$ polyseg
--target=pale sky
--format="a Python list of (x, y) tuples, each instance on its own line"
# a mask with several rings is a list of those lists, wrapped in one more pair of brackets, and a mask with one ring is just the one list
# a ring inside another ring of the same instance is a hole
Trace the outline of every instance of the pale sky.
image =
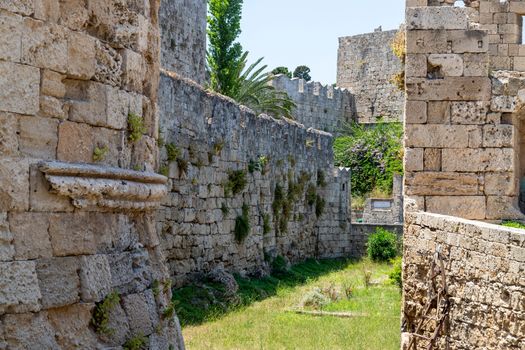
[(312, 79), (329, 85), (336, 82), (338, 37), (373, 32), (375, 28), (382, 26), (383, 30), (396, 29), (403, 22), (405, 0), (244, 0), (242, 26), (243, 31), (239, 40), (245, 50), (250, 52), (250, 63), (261, 56), (265, 58), (263, 62), (272, 69), (278, 66), (286, 66), (292, 70), (299, 65), (305, 65), (310, 66)]

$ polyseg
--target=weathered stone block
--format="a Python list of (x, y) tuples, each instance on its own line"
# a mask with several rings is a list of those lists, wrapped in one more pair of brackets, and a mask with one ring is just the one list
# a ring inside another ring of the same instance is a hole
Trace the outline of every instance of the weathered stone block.
[(69, 118), (71, 121), (88, 123), (88, 124), (96, 126), (105, 126), (107, 118), (106, 115), (106, 111), (107, 97), (106, 92), (108, 88), (106, 85), (89, 81), (67, 80), (65, 82), (67, 90), (66, 95), (67, 98), (71, 99), (70, 103)]
[(79, 301), (80, 282), (78, 274), (79, 264), (77, 257), (66, 257), (64, 258), (57, 258), (41, 259), (37, 261), (36, 267), (40, 289), (42, 294), (42, 306), (45, 308), (59, 307), (69, 305)]
[[(19, 62), (21, 58), (21, 43), (23, 23), (21, 16), (16, 15), (3, 12), (0, 15), (0, 47), (2, 47), (0, 54), (0, 58), (12, 62)], [(1, 8), (1, 1), (0, 6)]]
[(131, 294), (123, 297), (123, 306), (128, 318), (129, 323), (132, 334), (151, 334), (153, 330), (153, 326), (151, 321), (147, 302), (145, 297), (143, 293), (137, 294)]
[(88, 80), (95, 75), (95, 39), (86, 34), (75, 32), (71, 32), (68, 38), (68, 68), (67, 70), (68, 76), (78, 79)]
[(0, 211), (21, 210), (27, 210), (29, 201), (29, 166), (27, 160), (17, 160), (4, 158), (0, 164)]
[(29, 313), (14, 315), (6, 315), (4, 320), (6, 339), (9, 349), (29, 349), (33, 350), (40, 349), (60, 349), (60, 348), (55, 339), (55, 333), (48, 320), (46, 311), (37, 314)]
[(15, 252), (13, 242), (13, 235), (10, 231), (9, 224), (7, 220), (7, 213), (0, 213), (0, 261), (9, 261), (13, 260)]
[(494, 195), (515, 196), (517, 195), (518, 181), (516, 177), (513, 173), (509, 172), (501, 172), (497, 173), (485, 173), (485, 182), (484, 191), (486, 195)]
[(84, 29), (89, 19), (90, 14), (87, 8), (86, 0), (69, 0), (67, 1), (60, 1), (60, 16), (59, 20), (61, 24), (68, 27), (73, 30), (80, 30)]
[(0, 314), (7, 313), (35, 312), (40, 310), (40, 303), (41, 295), (37, 278), (35, 263), (31, 261), (22, 261), (20, 262), (4, 262), (0, 263), (0, 290)]
[(145, 63), (141, 55), (131, 50), (125, 49), (121, 51), (122, 61), (123, 62), (122, 67), (123, 72), (122, 79), (122, 88), (129, 91), (133, 91), (141, 93), (143, 90), (143, 83), (145, 76)]
[(66, 95), (66, 90), (65, 86), (63, 82), (65, 78), (65, 75), (46, 69), (42, 70), (41, 89), (42, 94), (58, 98), (62, 98)]
[(48, 231), (49, 225), (48, 218), (48, 214), (44, 213), (10, 213), (9, 218), (10, 228), (14, 238), (15, 249), (16, 253), (15, 258), (18, 260), (27, 260), (52, 257), (52, 250)]
[(409, 172), (412, 171), (422, 171), (423, 169), (423, 148), (406, 148), (405, 151), (405, 156), (404, 161), (405, 171)]
[(83, 162), (88, 163), (92, 162), (93, 152), (94, 151), (92, 129), (89, 125), (67, 121), (60, 124), (59, 129), (57, 156), (58, 160), (73, 162)]
[(467, 30), (469, 25), (469, 17), (475, 10), (469, 8), (451, 7), (435, 7), (429, 7), (407, 8), (406, 13), (407, 30), (430, 30), (434, 29), (461, 30)]
[(423, 101), (406, 101), (405, 106), (405, 122), (409, 124), (423, 124), (427, 122), (427, 103)]
[(485, 125), (483, 128), (483, 147), (507, 147), (511, 148), (517, 145), (517, 134), (513, 125)]
[(122, 57), (117, 51), (107, 44), (97, 41), (96, 42), (96, 66), (94, 79), (99, 82), (109, 84), (113, 86), (121, 86), (122, 66)]
[(41, 68), (47, 68), (62, 73), (67, 71), (68, 54), (67, 45), (67, 34), (65, 29), (58, 25), (35, 20), (27, 17), (24, 21), (24, 28), (22, 38), (22, 58), (20, 62)]
[(84, 256), (80, 258), (80, 271), (81, 293), (82, 301), (87, 302), (100, 302), (105, 296), (111, 292), (111, 284), (112, 280), (109, 263), (107, 257), (104, 255), (95, 255), (91, 256)]
[(45, 179), (42, 173), (38, 169), (37, 165), (32, 165), (30, 168), (30, 190), (29, 194), (30, 200), (30, 210), (38, 212), (68, 212), (74, 210), (69, 198), (60, 196), (50, 193), (50, 185)]
[(422, 101), (432, 100), (453, 101), (489, 101), (491, 97), (491, 82), (489, 78), (481, 77), (446, 77), (443, 79), (431, 80), (419, 78), (407, 78), (406, 87), (407, 85), (407, 97), (409, 100)]
[(18, 137), (17, 137), (19, 130), (18, 123), (18, 119), (15, 115), (8, 113), (4, 113), (0, 112), (0, 153), (6, 156), (12, 156), (17, 154), (19, 146), (18, 143)]
[(432, 54), (428, 56), (428, 64), (434, 68), (434, 69), (439, 68), (437, 73), (441, 78), (446, 76), (451, 77), (461, 77), (464, 71), (463, 62), (461, 55), (455, 54)]
[(503, 172), (512, 171), (514, 164), (514, 150), (507, 148), (503, 149), (495, 148), (489, 148), (487, 149), (443, 149), (442, 154), (442, 165), (443, 171), (454, 172), (476, 172), (480, 171)]
[(54, 214), (50, 216), (50, 223), (49, 232), (53, 249), (54, 255), (58, 256), (92, 254), (96, 254), (96, 241), (94, 233), (95, 225), (90, 219), (90, 214), (84, 212), (73, 214)]
[(427, 118), (427, 124), (450, 124), (451, 112), (450, 102), (446, 101), (428, 101)]
[(486, 215), (486, 203), (485, 196), (435, 196), (426, 198), (426, 209), (428, 212), (454, 216), (468, 219), (479, 220), (485, 219)]
[(0, 8), (8, 11), (18, 13), (27, 16), (31, 15), (34, 11), (34, 7), (33, 0), (0, 0)]
[(489, 102), (451, 102), (451, 122), (455, 124), (462, 124), (467, 125), (471, 124), (476, 125), (481, 125), (486, 123), (486, 118), (489, 111)]
[(440, 171), (441, 169), (441, 149), (435, 148), (428, 148), (424, 150), (424, 170), (427, 171)]
[(487, 54), (469, 54), (467, 53), (463, 55), (464, 67), (464, 76), (478, 76), (483, 77), (488, 76), (489, 72), (489, 59)]
[(55, 331), (55, 339), (61, 349), (78, 349), (82, 348), (91, 349), (95, 349), (100, 347), (96, 334), (91, 330), (91, 321), (94, 304), (84, 304), (83, 303), (54, 309), (48, 311), (48, 318), (50, 323)]
[(35, 10), (34, 14), (34, 18), (55, 23), (57, 23), (59, 19), (60, 13), (60, 0), (34, 0), (34, 6)]
[(456, 126), (432, 124), (413, 124), (411, 125), (407, 124), (405, 128), (406, 138), (406, 147), (414, 147), (443, 148), (447, 147), (452, 148), (464, 148), (468, 147), (468, 132), (471, 128), (467, 126)]
[(439, 196), (452, 195), (456, 196), (473, 195), (481, 195), (480, 184), (480, 180), (477, 174), (459, 173), (433, 172), (420, 172), (407, 174), (405, 182), (406, 186), (405, 192), (409, 195), (430, 196)]
[(0, 96), (0, 110), (3, 111), (32, 115), (37, 114), (39, 107), (39, 96), (40, 70), (36, 68), (4, 61), (0, 61), (0, 90), (2, 93)]
[(108, 257), (111, 269), (112, 283), (112, 287), (116, 289), (121, 293), (125, 294), (142, 291), (149, 287), (153, 281), (151, 275), (149, 264), (149, 255), (147, 251), (136, 250), (136, 251), (117, 254), (113, 254)]
[(110, 334), (104, 334), (100, 335), (100, 339), (112, 346), (119, 346), (125, 343), (130, 337), (130, 332), (129, 323), (125, 312), (119, 303), (109, 311), (109, 317), (108, 328), (114, 331)]
[(127, 120), (129, 111), (130, 99), (130, 95), (126, 91), (120, 90), (117, 88), (107, 88), (107, 103), (106, 107), (107, 113), (107, 125), (112, 128), (116, 129), (123, 130), (127, 128)]
[(24, 154), (31, 157), (49, 160), (56, 159), (56, 154), (58, 139), (58, 127), (59, 121), (55, 119), (36, 117), (27, 117), (23, 116), (19, 118), (20, 128), (20, 137), (19, 141), (20, 147), (20, 151)]
[(489, 45), (489, 38), (486, 32), (482, 30), (426, 30), (424, 31), (407, 31), (407, 54), (446, 54), (451, 52), (456, 54), (465, 53), (484, 53), (488, 51)]
[(37, 116), (47, 117), (45, 118), (67, 119), (69, 108), (69, 104), (62, 101), (54, 97), (41, 95), (40, 100), (40, 110)]
[(521, 220), (525, 217), (519, 209), (517, 197), (508, 197), (499, 195), (497, 196), (487, 196), (487, 211), (486, 218), (489, 220)]

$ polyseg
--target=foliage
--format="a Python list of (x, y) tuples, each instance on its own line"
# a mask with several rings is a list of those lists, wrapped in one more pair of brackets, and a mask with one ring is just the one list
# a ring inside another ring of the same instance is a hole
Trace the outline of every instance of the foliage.
[(334, 153), (336, 165), (351, 168), (351, 182), (352, 196), (364, 196), (376, 188), (388, 194), (392, 194), (393, 180), (394, 174), (403, 174), (403, 148), (402, 144), (403, 128), (402, 123), (385, 123), (381, 122), (374, 126), (367, 126), (355, 124), (345, 126), (344, 132), (348, 136), (341, 136), (334, 141)]
[(220, 155), (224, 147), (224, 141), (218, 141), (213, 145), (213, 149), (216, 156)]
[(513, 228), (521, 229), (525, 229), (525, 224), (521, 223), (522, 222), (510, 221), (506, 221), (502, 223), (502, 226)]
[(330, 304), (331, 300), (326, 296), (325, 296), (319, 288), (314, 288), (314, 289), (308, 292), (303, 298), (300, 303), (301, 307), (310, 307), (316, 309), (322, 309), (326, 306)]
[(406, 59), (406, 30), (399, 30), (393, 40), (391, 44), (391, 48), (393, 53), (399, 58), (403, 66), (403, 70), (396, 74), (391, 78), (390, 82), (400, 90), (405, 92), (405, 74), (404, 67)]
[(208, 5), (208, 35), (209, 45), (207, 59), (210, 76), (210, 88), (213, 90), (228, 96), (231, 96), (240, 89), (240, 82), (238, 79), (238, 73), (243, 53), (242, 45), (236, 41), (241, 32), (240, 26), (243, 0), (209, 0)]
[(103, 161), (106, 157), (106, 156), (109, 151), (109, 148), (106, 144), (105, 146), (101, 148), (97, 146), (94, 150), (93, 153), (93, 160), (94, 162), (98, 162)]
[(318, 217), (320, 217), (324, 212), (325, 207), (326, 203), (324, 199), (321, 196), (317, 195), (316, 198), (315, 209), (317, 218)]
[(280, 274), (285, 273), (288, 269), (288, 265), (284, 257), (280, 255), (278, 255), (272, 260), (271, 267), (272, 273), (276, 274)]
[(238, 243), (242, 243), (248, 235), (250, 231), (249, 205), (243, 204), (242, 209), (242, 214), (236, 218), (234, 232), (235, 238)]
[(317, 173), (317, 184), (319, 187), (323, 187), (323, 188), (327, 186), (325, 174), (322, 170), (318, 170)]
[(405, 91), (405, 73), (406, 72), (402, 71), (398, 73), (397, 73), (390, 79), (390, 83), (400, 90), (401, 91)]
[(382, 228), (377, 228), (375, 232), (369, 236), (367, 246), (367, 251), (368, 257), (375, 261), (386, 262), (396, 257), (398, 250), (398, 243), (396, 234), (388, 231)]
[(264, 214), (263, 217), (263, 234), (265, 235), (271, 232), (270, 219), (270, 215), (268, 214)]
[(229, 213), (229, 208), (227, 204), (226, 203), (222, 203), (221, 208), (221, 210), (224, 216), (227, 216)]
[(389, 276), (390, 281), (396, 285), (397, 285), (401, 290), (403, 286), (402, 275), (402, 257), (395, 257), (397, 258), (391, 260), (391, 262), (393, 266), (393, 268)]
[(165, 145), (167, 153), (167, 158), (169, 162), (177, 160), (177, 158), (179, 158), (181, 154), (181, 150), (174, 144), (172, 143)]
[(129, 134), (128, 137), (129, 141), (133, 142), (137, 142), (141, 139), (143, 134), (147, 132), (147, 130), (144, 124), (144, 121), (142, 117), (132, 113), (128, 114), (128, 130)]
[(357, 196), (352, 196), (351, 201), (351, 208), (354, 210), (363, 210), (365, 206), (366, 202), (366, 197), (361, 195), (355, 195)]
[(244, 170), (233, 170), (228, 172), (228, 179), (225, 185), (225, 194), (231, 194), (235, 195), (242, 192), (245, 188), (247, 184), (246, 173)]
[(162, 315), (165, 319), (171, 319), (175, 316), (176, 312), (176, 306), (178, 305), (178, 301), (174, 300), (171, 300), (171, 301), (167, 307), (163, 310)]
[(188, 161), (182, 158), (178, 158), (176, 159), (178, 168), (180, 173), (180, 176), (186, 175), (188, 171), (189, 164)]
[(287, 67), (281, 66), (279, 67), (275, 67), (277, 68), (273, 69), (271, 73), (274, 75), (279, 75), (281, 74), (287, 76), (288, 78), (292, 78), (292, 73)]
[(306, 191), (306, 203), (311, 206), (315, 204), (317, 197), (316, 188), (313, 184), (309, 184)]
[(120, 296), (117, 291), (113, 291), (106, 296), (103, 301), (96, 304), (91, 322), (96, 332), (100, 334), (111, 335), (113, 334), (115, 330), (109, 327), (109, 319), (111, 311), (120, 303)]
[(311, 80), (311, 77), (309, 73), (311, 72), (310, 68), (304, 65), (301, 65), (296, 68), (293, 73), (293, 77), (303, 79), (308, 82), (309, 81)]
[(263, 175), (265, 172), (265, 168), (269, 161), (268, 157), (264, 156), (260, 156), (257, 160), (250, 160), (248, 165), (248, 169), (250, 173), (253, 173), (254, 171), (258, 171), (262, 173)]
[(147, 339), (141, 334), (139, 334), (130, 339), (123, 345), (123, 349), (128, 350), (140, 350), (146, 347)]
[(167, 177), (169, 176), (169, 168), (168, 166), (164, 164), (165, 165), (161, 165), (159, 169), (159, 174), (160, 174)]
[(275, 218), (279, 216), (279, 211), (283, 204), (284, 200), (284, 191), (281, 185), (280, 184), (276, 184), (274, 194), (274, 200), (272, 204), (272, 207)]

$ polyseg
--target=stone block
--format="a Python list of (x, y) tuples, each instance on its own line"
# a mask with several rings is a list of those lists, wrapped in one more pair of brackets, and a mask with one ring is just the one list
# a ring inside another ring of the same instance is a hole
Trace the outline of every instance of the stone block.
[(484, 196), (434, 196), (430, 197), (426, 197), (426, 210), (431, 213), (435, 213), (475, 220), (483, 220), (486, 216), (486, 201)]
[(441, 149), (435, 148), (428, 148), (424, 150), (424, 170), (427, 171), (440, 171), (441, 169)]
[(112, 87), (107, 90), (107, 103), (106, 107), (107, 113), (107, 125), (111, 128), (122, 130), (127, 129), (127, 120), (129, 111), (130, 101), (130, 94), (125, 91)]
[(0, 0), (0, 8), (8, 11), (18, 13), (27, 16), (33, 14), (34, 10), (34, 5), (33, 0)]
[(85, 304), (82, 303), (60, 308), (56, 308), (48, 311), (48, 316), (49, 322), (55, 331), (55, 339), (61, 349), (78, 349), (82, 348), (89, 349), (95, 349), (100, 347), (96, 334), (91, 328), (91, 322), (94, 304)]
[(13, 235), (10, 230), (8, 221), (7, 220), (7, 213), (0, 213), (0, 262), (9, 261), (13, 260), (15, 252), (13, 242)]
[(513, 196), (517, 196), (518, 181), (515, 175), (511, 172), (500, 172), (498, 173), (486, 173), (485, 178), (484, 191), (486, 195), (490, 195), (497, 196), (495, 195)]
[(69, 305), (79, 301), (80, 282), (78, 274), (79, 266), (78, 258), (74, 257), (66, 257), (62, 258), (51, 258), (38, 260), (36, 267), (39, 284), (42, 296), (42, 304), (43, 308), (51, 308)]
[(430, 196), (454, 196), (477, 195), (481, 195), (480, 180), (477, 174), (461, 173), (431, 172), (419, 172), (417, 173), (410, 173), (406, 175), (405, 184), (406, 185), (405, 192), (407, 195)]
[(54, 214), (50, 216), (50, 223), (49, 232), (53, 249), (54, 255), (57, 256), (92, 254), (96, 254), (96, 240), (94, 231), (96, 228), (95, 223), (90, 220), (90, 214), (83, 212), (81, 213), (71, 214), (67, 213), (63, 214)]
[(80, 271), (81, 293), (82, 302), (100, 302), (105, 296), (111, 292), (111, 284), (112, 280), (109, 263), (107, 257), (104, 255), (95, 255), (91, 256), (84, 256), (80, 258)]
[(69, 111), (69, 103), (65, 103), (61, 100), (54, 97), (41, 95), (40, 100), (40, 109), (38, 115), (44, 117), (49, 118), (53, 118), (62, 120), (67, 119)]
[(37, 165), (30, 165), (30, 190), (29, 194), (30, 200), (30, 210), (38, 212), (69, 212), (75, 210), (68, 197), (59, 196), (50, 192), (50, 185), (45, 179), (43, 174), (38, 169)]
[(411, 54), (406, 57), (405, 69), (405, 73), (407, 77), (427, 77), (427, 58), (425, 54)]
[(511, 148), (517, 145), (517, 134), (513, 125), (485, 125), (483, 128), (483, 147), (491, 148), (506, 147)]
[(405, 156), (404, 163), (405, 171), (409, 172), (412, 171), (422, 171), (423, 169), (423, 149), (421, 148), (406, 148), (405, 151)]
[(68, 76), (78, 79), (87, 80), (91, 79), (95, 73), (95, 39), (86, 34), (75, 32), (71, 32), (68, 38), (68, 67), (67, 72)]
[(12, 156), (18, 154), (19, 143), (18, 142), (18, 131), (19, 133), (18, 119), (16, 116), (10, 113), (4, 113), (0, 112), (0, 154), (7, 156)]
[(24, 213), (11, 213), (9, 216), (10, 229), (14, 237), (15, 253), (16, 251), (15, 258), (18, 260), (29, 260), (41, 258), (47, 258), (52, 257), (52, 250), (48, 230), (49, 229), (48, 214), (44, 213), (34, 213), (26, 212)]
[(104, 128), (93, 128), (93, 138), (94, 146), (102, 149), (107, 147), (107, 152), (104, 157), (104, 158), (98, 161), (99, 163), (117, 167), (122, 166), (123, 160), (121, 156), (122, 152), (127, 146), (127, 134), (123, 131), (118, 131), (110, 129)]
[(407, 124), (405, 127), (405, 143), (406, 147), (425, 148), (468, 148), (468, 131), (473, 128), (466, 126), (456, 126), (433, 124)]
[(149, 266), (150, 264), (148, 251), (142, 250), (134, 250), (136, 251), (113, 254), (108, 257), (111, 271), (112, 281), (112, 287), (121, 293), (126, 294), (143, 291), (150, 286), (153, 281)]
[(489, 59), (487, 54), (469, 54), (467, 53), (463, 55), (464, 67), (464, 76), (470, 77), (471, 76), (476, 76), (483, 77), (488, 76), (489, 72)]
[(6, 315), (4, 320), (5, 332), (6, 336), (5, 339), (9, 349), (28, 349), (32, 350), (43, 349), (60, 349), (60, 348), (55, 339), (55, 333), (48, 320), (46, 311), (37, 314), (29, 313), (10, 315)]
[(23, 211), (28, 209), (29, 199), (29, 166), (27, 160), (17, 160), (4, 158), (0, 164), (0, 212), (15, 210)]
[(36, 114), (39, 109), (39, 98), (40, 70), (34, 67), (2, 61), (0, 61), (0, 90), (2, 93), (0, 96), (0, 111), (4, 111), (30, 115)]
[(408, 78), (406, 83), (408, 100), (423, 101), (433, 100), (452, 101), (489, 101), (491, 97), (491, 82), (489, 78), (481, 77), (446, 77), (443, 79), (436, 79)]
[(24, 21), (24, 26), (22, 38), (22, 58), (20, 62), (40, 68), (47, 68), (62, 73), (66, 73), (67, 69), (68, 55), (68, 48), (67, 33), (65, 29), (58, 25), (35, 20), (27, 17)]
[(133, 51), (128, 49), (121, 50), (122, 62), (122, 68), (123, 72), (122, 79), (122, 88), (129, 91), (134, 91), (142, 94), (143, 88), (143, 82), (145, 78), (145, 63), (141, 55)]
[(443, 149), (442, 154), (442, 170), (448, 172), (477, 172), (481, 171), (496, 172), (504, 172), (513, 171), (514, 167), (514, 159), (515, 155), (513, 150), (508, 148), (503, 149), (497, 148), (488, 148), (486, 149)]
[(19, 146), (22, 153), (30, 157), (51, 160), (56, 159), (56, 153), (58, 141), (58, 127), (59, 121), (55, 119), (28, 116), (30, 117), (21, 116), (19, 119), (20, 127)]
[[(461, 77), (463, 74), (463, 60), (461, 55), (455, 54), (430, 54), (428, 57), (428, 64), (434, 69), (438, 69), (438, 77)], [(428, 74), (432, 74), (435, 72), (431, 72)]]
[(35, 6), (34, 18), (45, 21), (56, 23), (58, 22), (60, 14), (60, 0), (34, 0), (34, 8)]
[(150, 318), (149, 308), (144, 293), (139, 293), (137, 294), (131, 294), (126, 296), (122, 298), (123, 303), (123, 307), (127, 315), (127, 316), (132, 334), (151, 334), (153, 331), (153, 327), (152, 322)]
[(405, 122), (409, 124), (423, 124), (427, 122), (427, 103), (423, 101), (406, 101), (405, 106)]
[(109, 312), (109, 316), (108, 329), (114, 331), (110, 334), (101, 334), (99, 338), (109, 345), (116, 346), (120, 346), (126, 342), (130, 337), (130, 329), (128, 320), (125, 312), (120, 304), (116, 304)]
[(88, 163), (92, 162), (94, 148), (93, 141), (92, 128), (88, 125), (66, 121), (59, 125), (57, 156), (58, 160), (72, 162), (81, 162)]
[(62, 98), (66, 95), (66, 90), (65, 86), (63, 82), (65, 78), (65, 75), (46, 69), (42, 70), (41, 85), (41, 93), (44, 95), (50, 96), (58, 98)]
[(475, 10), (469, 8), (451, 7), (429, 7), (407, 8), (406, 13), (406, 20), (407, 30), (431, 30), (435, 29), (460, 30), (467, 30), (469, 26), (469, 17)]
[(487, 53), (489, 46), (489, 37), (485, 31), (481, 30), (427, 30), (421, 31), (418, 30), (414, 31), (407, 31), (407, 54), (444, 54), (453, 53), (457, 54), (468, 53)]
[(446, 101), (428, 101), (427, 116), (427, 124), (449, 124), (451, 117), (451, 109), (450, 102)]
[(486, 218), (489, 220), (523, 220), (525, 217), (523, 213), (519, 210), (518, 201), (518, 197), (508, 197), (499, 195), (501, 196), (487, 196), (487, 211)]
[(482, 125), (486, 123), (487, 115), (489, 111), (489, 102), (451, 102), (451, 121), (453, 124), (474, 125)]
[(72, 101), (70, 101), (69, 118), (71, 121), (87, 123), (96, 126), (105, 126), (107, 118), (106, 114), (107, 94), (107, 86), (96, 82), (75, 80), (66, 80), (66, 97)]
[(96, 59), (96, 66), (94, 79), (97, 81), (114, 86), (121, 86), (122, 66), (122, 58), (120, 54), (108, 44), (96, 41), (95, 55)]
[(90, 18), (90, 14), (86, 5), (87, 5), (85, 0), (70, 0), (66, 1), (60, 1), (60, 15), (59, 20), (60, 24), (68, 27), (73, 30), (79, 31), (84, 30)]
[(40, 303), (41, 295), (38, 283), (35, 264), (33, 261), (21, 261), (19, 262), (1, 262), (0, 265), (0, 292), (0, 315), (6, 313), (10, 313), (35, 312), (39, 311), (41, 307)]
[(2, 47), (0, 54), (0, 59), (1, 59), (13, 62), (19, 62), (21, 58), (21, 44), (23, 21), (21, 16), (2, 12), (0, 15), (0, 47)]

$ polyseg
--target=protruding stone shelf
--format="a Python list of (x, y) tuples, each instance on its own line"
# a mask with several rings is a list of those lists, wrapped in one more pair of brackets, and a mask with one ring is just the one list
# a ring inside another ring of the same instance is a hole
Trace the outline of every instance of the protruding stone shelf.
[(112, 167), (82, 164), (55, 162), (41, 162), (38, 168), (44, 173), (53, 193), (71, 198), (74, 206), (83, 209), (96, 207), (114, 210), (122, 210), (145, 211), (154, 209), (159, 206), (162, 199), (167, 193), (167, 178), (161, 175), (149, 172), (140, 172)]

